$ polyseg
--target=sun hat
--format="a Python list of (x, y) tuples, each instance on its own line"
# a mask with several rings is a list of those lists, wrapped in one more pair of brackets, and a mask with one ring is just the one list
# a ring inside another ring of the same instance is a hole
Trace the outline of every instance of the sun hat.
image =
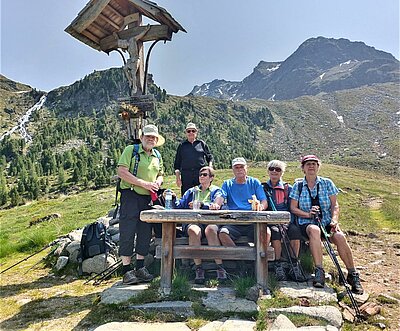
[(185, 131), (189, 129), (193, 129), (197, 131), (198, 131), (198, 130), (195, 124), (191, 122), (189, 122), (186, 127), (185, 130)]
[(308, 161), (315, 161), (319, 164), (320, 164), (320, 160), (317, 156), (313, 155), (306, 155), (301, 158), (301, 163), (302, 165)]
[(232, 160), (232, 167), (234, 167), (236, 165), (247, 165), (247, 164), (246, 160), (243, 157), (239, 157)]
[(157, 147), (162, 146), (165, 142), (165, 138), (159, 134), (158, 129), (155, 125), (150, 124), (143, 127), (142, 134), (145, 136), (154, 136), (158, 138), (158, 140), (155, 146)]

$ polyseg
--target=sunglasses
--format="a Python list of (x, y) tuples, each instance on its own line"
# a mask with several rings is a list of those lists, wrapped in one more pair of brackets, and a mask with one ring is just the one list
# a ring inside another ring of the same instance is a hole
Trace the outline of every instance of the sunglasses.
[(186, 133), (195, 133), (198, 131), (194, 130), (186, 130)]
[(207, 173), (199, 173), (199, 177), (207, 177), (210, 175)]
[(271, 171), (281, 172), (283, 170), (281, 168), (275, 167), (269, 167), (268, 170)]

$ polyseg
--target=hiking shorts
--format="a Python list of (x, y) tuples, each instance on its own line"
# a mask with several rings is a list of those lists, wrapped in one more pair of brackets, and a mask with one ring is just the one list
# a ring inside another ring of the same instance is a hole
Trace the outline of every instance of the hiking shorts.
[(252, 224), (250, 225), (224, 225), (219, 228), (218, 232), (220, 233), (224, 233), (228, 234), (233, 241), (237, 240), (240, 236), (246, 236), (250, 239), (248, 240), (254, 241), (254, 225)]
[(198, 226), (201, 230), (201, 238), (204, 238), (205, 236), (205, 230), (208, 225), (209, 224), (182, 224), (182, 230), (183, 234), (185, 237), (189, 237), (188, 232), (189, 227), (192, 226)]
[[(299, 225), (300, 231), (302, 235), (303, 236), (308, 239), (310, 238), (308, 236), (306, 230), (309, 225), (315, 225), (317, 224), (307, 223), (305, 224), (303, 224)], [(326, 231), (329, 235), (331, 232), (331, 227), (329, 224), (325, 226)], [(325, 239), (323, 234), (321, 230), (321, 239)]]
[(125, 190), (121, 190), (119, 228), (120, 232), (119, 251), (119, 256), (132, 256), (134, 251), (135, 233), (136, 235), (136, 243), (135, 252), (140, 255), (145, 256), (148, 254), (152, 232), (152, 226), (150, 223), (142, 222), (140, 219), (140, 211), (151, 209), (149, 205), (151, 199), (150, 195), (139, 195), (134, 190), (126, 189)]
[[(300, 240), (302, 239), (302, 235), (298, 226), (293, 223), (289, 223), (291, 224), (284, 224), (280, 225), (282, 228), (283, 232), (286, 232), (289, 239), (290, 240)], [(278, 225), (268, 225), (271, 231), (271, 241), (277, 240), (281, 240), (282, 238), (281, 232)]]
[[(267, 225), (271, 232), (271, 241), (280, 240), (282, 239), (281, 233), (280, 233), (278, 225)], [(282, 225), (283, 228), (286, 225)]]

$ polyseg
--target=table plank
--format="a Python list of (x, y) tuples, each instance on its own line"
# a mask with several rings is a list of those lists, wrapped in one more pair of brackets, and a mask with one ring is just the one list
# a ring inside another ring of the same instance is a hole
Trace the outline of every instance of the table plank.
[(141, 212), (140, 217), (142, 221), (150, 223), (192, 223), (215, 224), (243, 224), (254, 223), (277, 224), (287, 224), (290, 220), (290, 213), (282, 211), (253, 211), (231, 210), (201, 210), (197, 211), (184, 209), (162, 210), (154, 209)]

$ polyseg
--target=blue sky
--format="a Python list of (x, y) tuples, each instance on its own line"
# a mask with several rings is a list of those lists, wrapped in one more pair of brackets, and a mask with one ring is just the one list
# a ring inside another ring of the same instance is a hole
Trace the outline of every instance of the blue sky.
[[(171, 94), (182, 95), (189, 93), (194, 86), (217, 79), (239, 81), (250, 74), (259, 61), (282, 61), (292, 54), (302, 42), (311, 37), (345, 38), (354, 41), (361, 41), (380, 50), (390, 52), (399, 60), (399, 0), (332, 0), (282, 0), (278, 1), (256, 0), (154, 0), (165, 9), (189, 32), (174, 34), (171, 42), (157, 44), (152, 52), (149, 69), (154, 76), (155, 82)], [(24, 83), (41, 90), (47, 91), (64, 85), (68, 85), (94, 71), (123, 65), (120, 56), (115, 51), (108, 55), (93, 49), (70, 36), (64, 30), (88, 1), (82, 0), (1, 0), (1, 73), (11, 79)]]

